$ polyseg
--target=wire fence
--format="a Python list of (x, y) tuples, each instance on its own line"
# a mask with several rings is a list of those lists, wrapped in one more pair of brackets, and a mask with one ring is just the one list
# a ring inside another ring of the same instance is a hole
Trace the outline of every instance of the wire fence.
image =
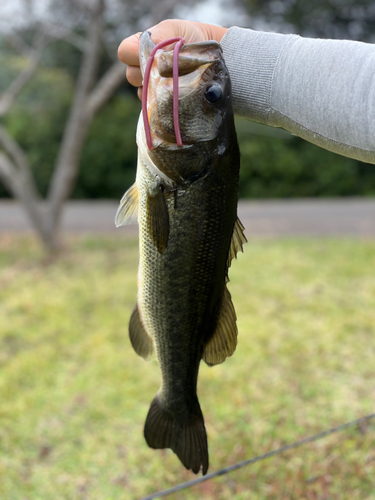
[(296, 448), (301, 446), (324, 438), (330, 435), (367, 422), (371, 419), (375, 418), (375, 413), (373, 413), (352, 421), (337, 426), (321, 432), (317, 434), (307, 437), (266, 453), (238, 463), (208, 474), (190, 481), (180, 484), (168, 489), (154, 493), (143, 498), (140, 500), (152, 500), (156, 498), (160, 498), (203, 482), (228, 473), (235, 470), (255, 463)]

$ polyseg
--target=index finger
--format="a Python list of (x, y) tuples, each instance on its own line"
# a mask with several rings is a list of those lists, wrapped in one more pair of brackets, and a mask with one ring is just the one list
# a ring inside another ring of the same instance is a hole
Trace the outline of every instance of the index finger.
[(139, 66), (139, 40), (141, 32), (133, 35), (123, 40), (118, 49), (118, 58), (124, 63), (130, 66)]

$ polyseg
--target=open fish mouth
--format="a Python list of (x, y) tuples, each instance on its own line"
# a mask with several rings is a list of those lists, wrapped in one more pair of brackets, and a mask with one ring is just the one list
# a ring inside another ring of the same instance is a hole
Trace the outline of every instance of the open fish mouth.
[[(143, 32), (140, 38), (140, 62), (142, 73), (144, 78), (143, 87), (142, 113), (147, 146), (150, 151), (164, 142), (180, 146), (193, 144), (198, 137), (193, 137), (187, 127), (191, 122), (190, 114), (193, 103), (184, 103), (190, 97), (202, 100), (202, 90), (209, 84), (210, 80), (223, 78), (223, 72), (219, 70), (223, 63), (222, 52), (219, 44), (215, 41), (209, 41), (190, 44), (184, 44), (184, 40), (178, 37), (170, 39), (155, 45), (152, 40), (150, 32)], [(199, 134), (206, 140), (213, 138), (204, 138), (204, 134)], [(217, 122), (217, 117), (211, 116)]]
[[(221, 53), (221, 48), (219, 43), (214, 40), (189, 44), (182, 43), (178, 53), (178, 71), (179, 77), (194, 71), (202, 65), (215, 61), (218, 57), (218, 53)], [(144, 75), (146, 66), (152, 52), (156, 47), (160, 47), (160, 53), (154, 55), (157, 62), (157, 69), (161, 77), (173, 77), (173, 58), (175, 46), (178, 40), (184, 41), (179, 37), (173, 38), (165, 41), (161, 44), (155, 45), (151, 38), (151, 33), (145, 30), (140, 37), (140, 63), (142, 74)]]
[[(182, 45), (182, 46), (179, 52), (178, 67), (178, 73), (180, 77), (195, 71), (201, 66), (213, 63), (217, 58), (216, 51), (221, 51), (220, 46), (216, 41), (207, 41), (198, 43)], [(157, 59), (157, 66), (160, 76), (165, 77), (169, 77), (173, 76), (173, 53), (170, 51), (161, 53)]]

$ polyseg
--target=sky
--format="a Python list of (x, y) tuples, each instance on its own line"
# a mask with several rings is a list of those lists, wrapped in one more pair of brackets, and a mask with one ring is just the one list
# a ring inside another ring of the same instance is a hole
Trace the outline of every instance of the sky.
[[(6, 28), (10, 28), (14, 26), (22, 26), (28, 19), (24, 19), (25, 7), (29, 2), (28, 0), (0, 0), (0, 26), (2, 30), (6, 30)], [(46, 7), (50, 0), (38, 0), (33, 2), (33, 9), (38, 16), (42, 16), (46, 11)]]
[[(181, 4), (176, 10), (176, 16), (180, 18), (197, 21), (226, 26), (235, 25), (246, 26), (249, 20), (247, 15), (239, 8), (234, 6), (229, 0), (204, 0), (193, 7), (188, 7)], [(0, 29), (3, 31), (12, 27), (22, 25), (26, 20), (24, 18), (25, 4), (30, 3), (30, 0), (0, 0)], [(49, 0), (32, 0), (33, 8), (37, 15), (43, 17), (46, 11)], [(229, 4), (230, 8), (224, 5)]]
[(206, 0), (201, 2), (193, 7), (189, 7), (182, 5), (176, 9), (176, 14), (181, 18), (188, 20), (192, 20), (229, 27), (234, 25), (246, 27), (249, 23), (249, 17), (240, 7), (236, 7), (232, 2), (228, 2), (228, 0)]

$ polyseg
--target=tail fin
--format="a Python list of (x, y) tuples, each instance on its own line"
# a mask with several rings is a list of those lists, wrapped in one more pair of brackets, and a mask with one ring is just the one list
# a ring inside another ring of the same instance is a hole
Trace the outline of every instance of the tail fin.
[(169, 448), (176, 453), (181, 462), (188, 470), (191, 469), (196, 475), (202, 467), (202, 475), (207, 474), (209, 460), (207, 438), (203, 416), (198, 401), (196, 411), (192, 413), (189, 419), (186, 423), (181, 423), (168, 412), (163, 409), (157, 395), (152, 402), (145, 424), (144, 435), (147, 443), (151, 448), (158, 449)]

